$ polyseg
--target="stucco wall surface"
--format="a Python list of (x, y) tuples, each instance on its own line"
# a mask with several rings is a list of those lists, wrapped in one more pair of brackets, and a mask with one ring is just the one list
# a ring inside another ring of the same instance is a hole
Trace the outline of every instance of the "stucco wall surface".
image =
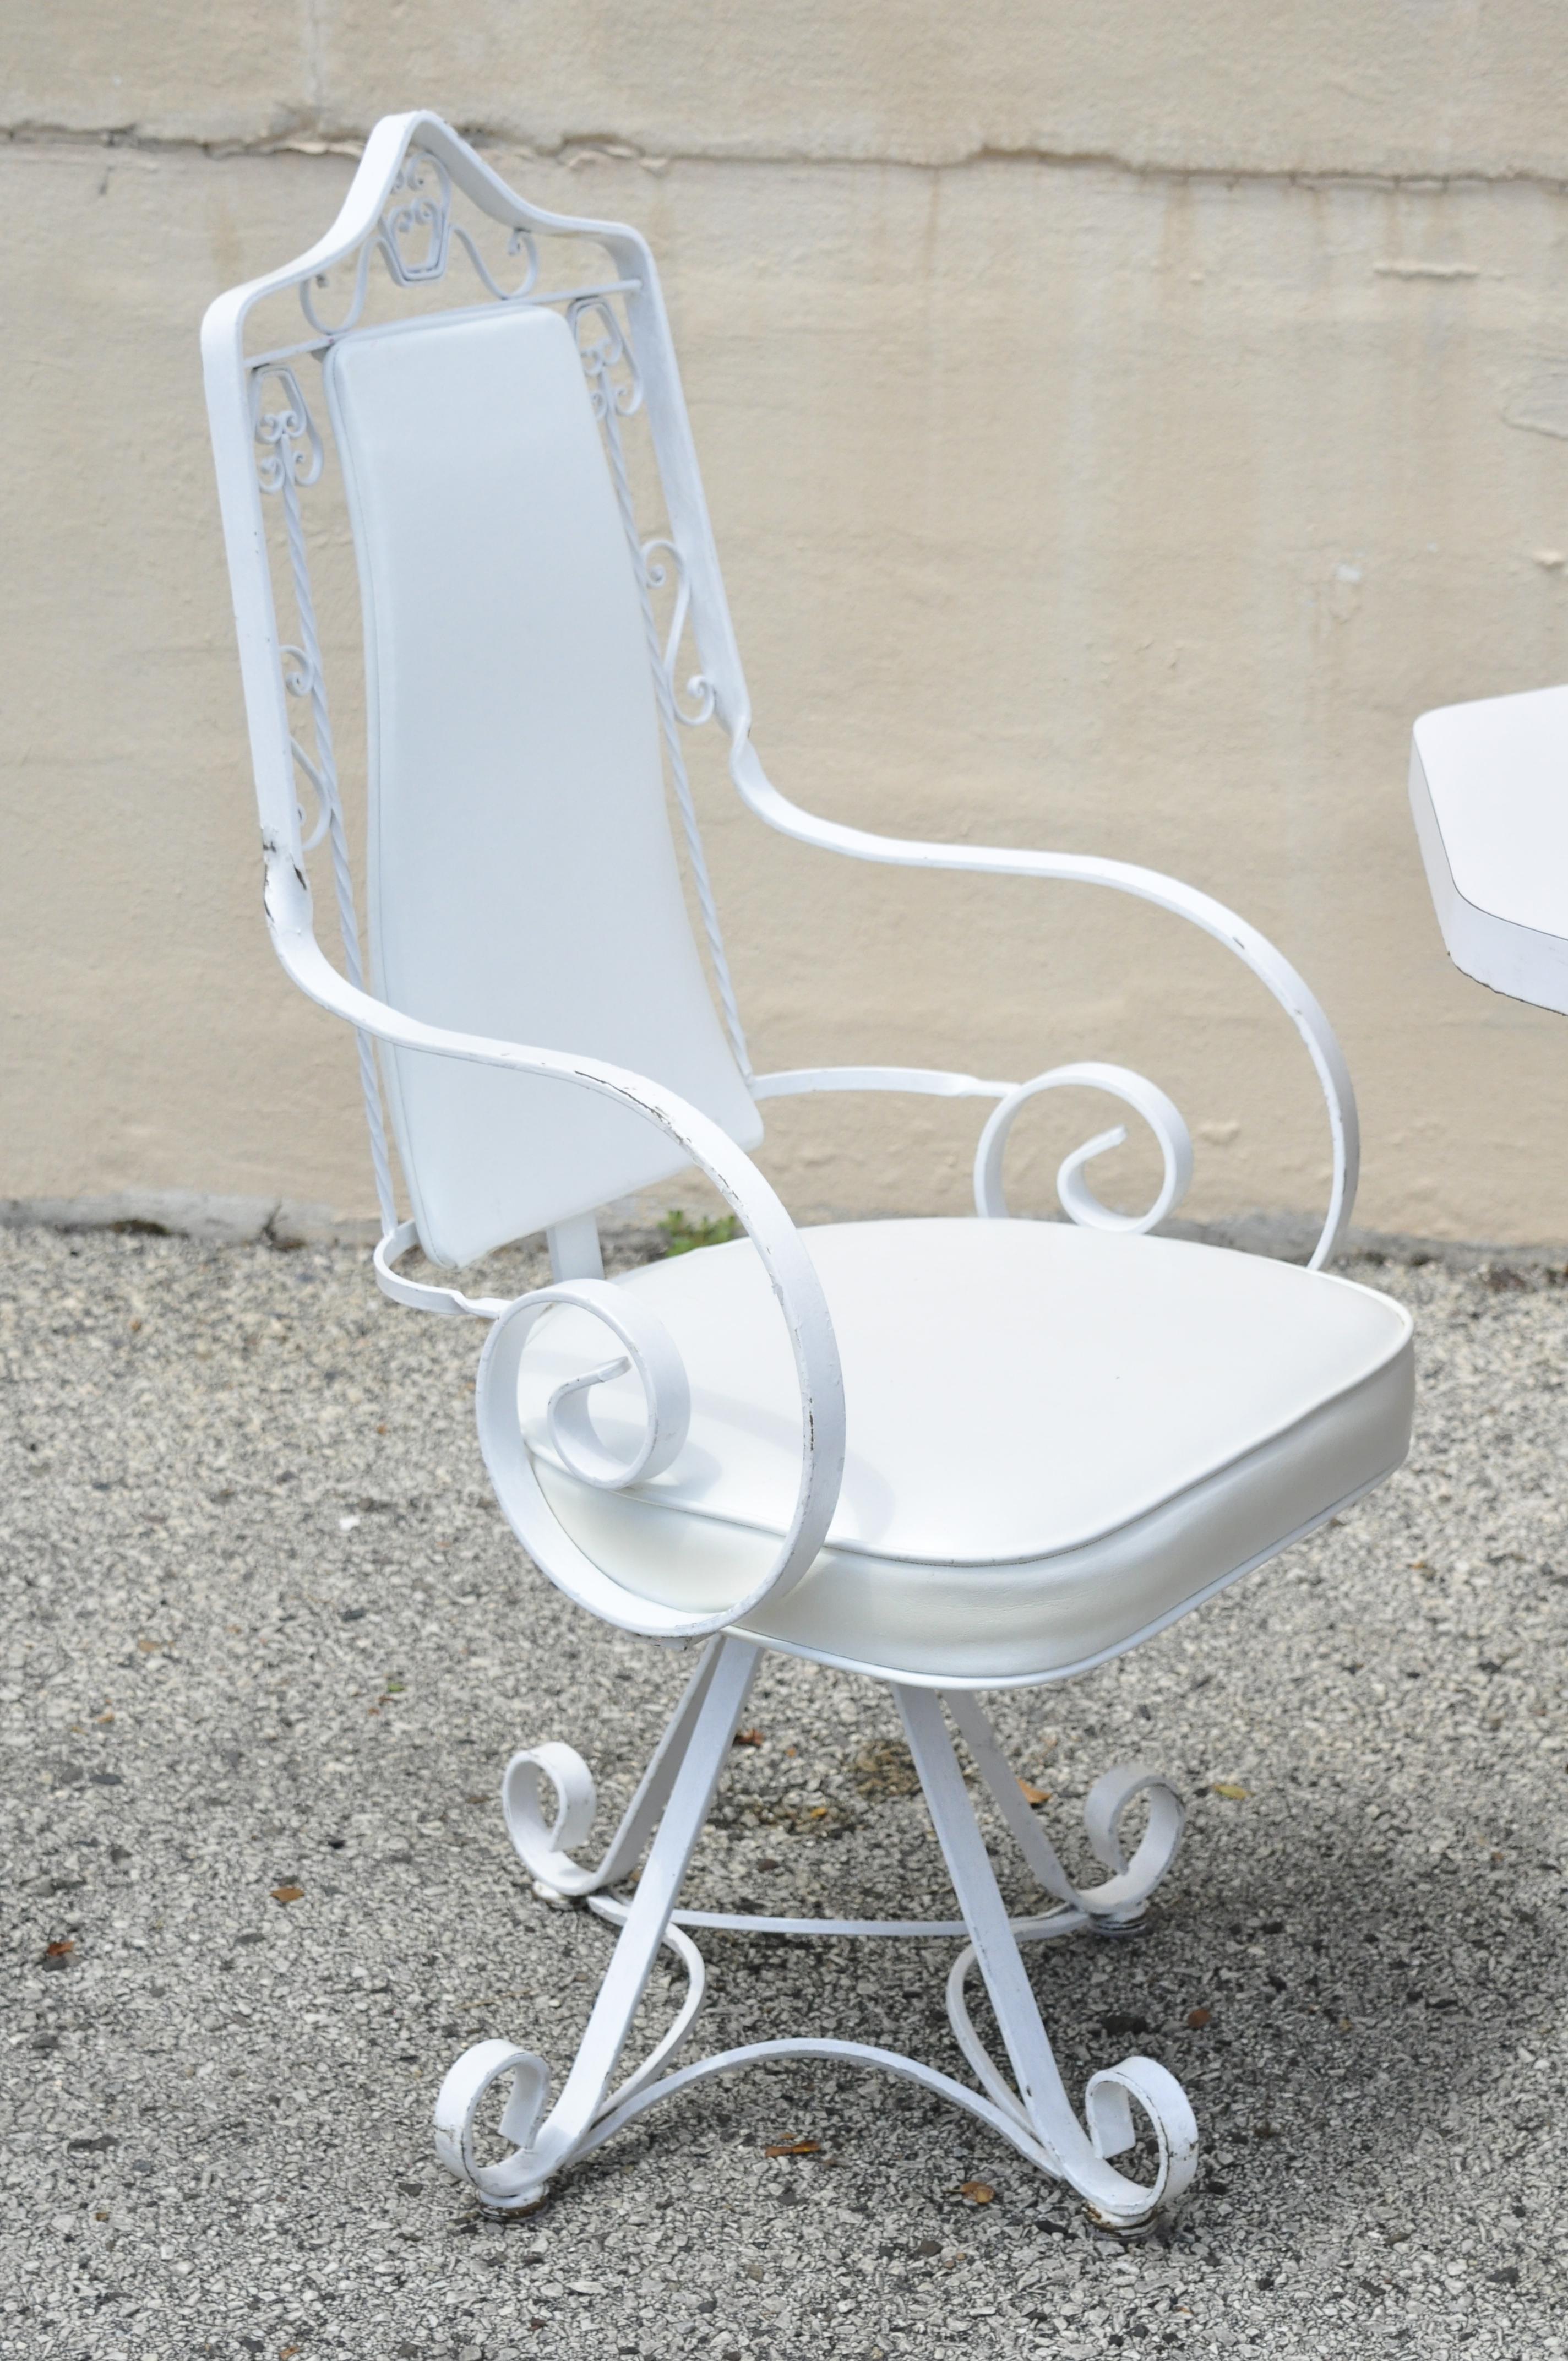
[(1568, 63), (1552, 0), (1101, 0), (1091, 8), (1075, 0), (788, 0), (767, 9), (709, 0), (462, 0), (444, 10), (351, 0), (280, 0), (267, 10), (150, 0), (126, 10), (89, 0), (68, 10), (14, 9), (0, 70), (6, 123), (217, 143), (360, 137), (378, 115), (422, 102), (465, 125), (545, 149), (619, 140), (654, 155), (950, 164), (994, 155), (1114, 160), (1143, 170), (1559, 176)]
[[(1562, 43), (1546, 7), (1000, 7), (850, 8), (546, 10), (459, 4), (444, 15), (335, 9), (16, 13), (7, 38), (5, 181), (13, 398), (5, 487), (6, 844), (0, 877), (0, 1197), (178, 1187), (369, 1205), (349, 1042), (288, 987), (266, 947), (240, 697), (201, 401), (194, 332), (213, 292), (300, 252), (330, 221), (377, 113), (420, 102), (483, 134), (491, 162), (545, 205), (634, 220), (659, 251), (765, 761), (785, 793), (828, 815), (895, 832), (1103, 852), (1173, 870), (1263, 926), (1305, 972), (1340, 1028), (1360, 1091), (1367, 1151), (1359, 1219), (1382, 1228), (1519, 1241), (1568, 1236), (1568, 1040), (1557, 1020), (1485, 994), (1446, 965), (1404, 804), (1409, 721), (1426, 707), (1568, 677), (1568, 185)], [(1157, 915), (1074, 888), (909, 875), (832, 862), (769, 835), (699, 761), (698, 788), (743, 1005), (760, 1065), (877, 1060), (1020, 1074), (1078, 1057), (1132, 1063), (1171, 1092), (1198, 1134), (1197, 1214), (1321, 1202), (1328, 1144), (1310, 1071), (1285, 1019), (1223, 952)], [(766, 1164), (797, 1210), (961, 1207), (976, 1111), (842, 1099), (770, 1109)], [(1036, 1109), (1018, 1131), (1015, 1201), (1044, 1208), (1058, 1156), (1110, 1117), (1091, 1099)], [(346, 599), (328, 631), (345, 740), (356, 733), (356, 619)], [(1134, 1202), (1152, 1166), (1135, 1147), (1096, 1178)], [(349, 582), (342, 532), (323, 528), (323, 583)]]

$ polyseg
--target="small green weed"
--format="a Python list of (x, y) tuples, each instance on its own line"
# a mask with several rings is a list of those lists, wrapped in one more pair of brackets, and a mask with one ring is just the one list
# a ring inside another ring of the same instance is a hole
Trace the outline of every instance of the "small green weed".
[(665, 1255), (672, 1256), (730, 1241), (742, 1235), (741, 1226), (736, 1217), (730, 1214), (692, 1218), (680, 1209), (675, 1209), (663, 1218), (658, 1225), (666, 1238)]

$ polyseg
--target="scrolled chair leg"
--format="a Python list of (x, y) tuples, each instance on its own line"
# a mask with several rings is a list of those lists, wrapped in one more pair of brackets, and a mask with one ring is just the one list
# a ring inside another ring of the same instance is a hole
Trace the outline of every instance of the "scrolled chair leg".
[[(1044, 1889), (1058, 1901), (1081, 1913), (1102, 1934), (1126, 1933), (1140, 1920), (1149, 1898), (1174, 1863), (1184, 1828), (1185, 1807), (1179, 1793), (1166, 1775), (1146, 1765), (1120, 1765), (1105, 1772), (1092, 1785), (1082, 1807), (1086, 1831), (1092, 1855), (1112, 1873), (1096, 1886), (1080, 1887), (1070, 1878), (1026, 1800), (985, 1716), (972, 1694), (954, 1691), (946, 1699), (949, 1713), (1015, 1841)], [(1140, 1796), (1147, 1798), (1148, 1816), (1145, 1833), (1129, 1859), (1122, 1839), (1120, 1825)]]
[[(1105, 1772), (1091, 1786), (1084, 1801), (1083, 1817), (1091, 1850), (1113, 1874), (1097, 1887), (1080, 1890), (1081, 1900), (1097, 1931), (1109, 1936), (1130, 1931), (1142, 1920), (1147, 1900), (1174, 1864), (1185, 1824), (1185, 1805), (1178, 1790), (1163, 1773), (1140, 1765), (1118, 1765)], [(1121, 1824), (1128, 1809), (1141, 1795), (1147, 1798), (1148, 1816), (1145, 1831), (1129, 1860), (1121, 1839)]]
[[(438, 2158), (493, 2211), (524, 2210), (541, 2198), (556, 2172), (607, 2135), (604, 2127), (648, 2081), (682, 2041), (702, 1999), (702, 1967), (695, 1945), (670, 1919), (756, 1672), (759, 1651), (728, 1636), (712, 1647), (695, 1674), (604, 1861), (594, 1871), (583, 1871), (561, 1848), (587, 1835), (593, 1785), (579, 1757), (565, 1746), (532, 1749), (508, 1766), (509, 1826), (526, 1866), (540, 1865), (551, 1892), (585, 1894), (630, 1866), (652, 1818), (663, 1810), (633, 1899), (626, 1905), (598, 1900), (589, 1905), (620, 1925), (620, 1933), (571, 2070), (548, 2114), (549, 2068), (536, 2054), (499, 2039), (474, 2044), (450, 2069), (437, 2095), (433, 2118)], [(688, 1994), (675, 2020), (650, 2057), (612, 2093), (609, 2087), (660, 1947), (673, 1948), (688, 1969)], [(489, 2092), (504, 2081), (509, 2086), (498, 2129), (511, 2152), (492, 2162), (479, 2157), (480, 2114)], [(546, 1832), (538, 1797), (541, 1775), (555, 1786), (559, 1803), (553, 1826)], [(560, 1884), (563, 1863), (572, 1883)]]
[[(542, 1899), (554, 1903), (586, 1897), (626, 1876), (635, 1864), (668, 1797), (712, 1678), (719, 1643), (709, 1642), (675, 1708), (609, 1848), (597, 1866), (584, 1867), (570, 1853), (590, 1835), (597, 1807), (597, 1790), (587, 1765), (572, 1747), (550, 1741), (512, 1755), (502, 1779), (502, 1812), (512, 1844)], [(553, 1788), (556, 1805), (547, 1826), (543, 1788)]]
[[(731, 1636), (710, 1643), (608, 1850), (594, 1867), (571, 1857), (590, 1832), (596, 1798), (591, 1775), (573, 1749), (549, 1742), (515, 1755), (503, 1780), (503, 1806), (512, 1842), (542, 1896), (559, 1905), (579, 1898), (620, 1932), (574, 2065), (552, 2107), (547, 2062), (504, 2039), (477, 2043), (449, 2070), (435, 2103), (438, 2157), (493, 2212), (526, 2211), (542, 2199), (554, 2177), (661, 2100), (711, 2074), (769, 2059), (817, 2057), (872, 2067), (911, 2080), (974, 2114), (1039, 2168), (1079, 2191), (1099, 2219), (1125, 2232), (1152, 2226), (1176, 2207), (1196, 2168), (1197, 2128), (1181, 2086), (1157, 2060), (1130, 2056), (1090, 2078), (1080, 2121), (1061, 2082), (1017, 1947), (1090, 1926), (1127, 1926), (1170, 1864), (1181, 1829), (1181, 1805), (1168, 1783), (1135, 1765), (1105, 1774), (1085, 1804), (1090, 1843), (1110, 1875), (1096, 1887), (1075, 1887), (1026, 1804), (975, 1700), (955, 1695), (946, 1704), (1025, 1853), (1056, 1905), (1037, 1917), (1008, 1921), (935, 1692), (894, 1688), (938, 1836), (948, 1861), (969, 1941), (948, 1979), (948, 2016), (981, 2092), (900, 2054), (850, 2041), (808, 2037), (751, 2044), (663, 2072), (681, 2047), (704, 1997), (704, 1962), (674, 1908), (756, 1671), (758, 1649)], [(680, 2009), (652, 2053), (610, 2090), (629, 2029), (661, 1946), (683, 1961), (688, 1982)], [(1010, 2081), (988, 2053), (970, 2020), (964, 1987), (977, 1966), (987, 1985), (1015, 2080)], [(1152, 2132), (1157, 2156), (1152, 2181), (1134, 2181), (1110, 2161), (1135, 2145), (1140, 2117)], [(763, 1922), (791, 1932), (853, 1935), (899, 1932), (894, 1922)], [(634, 1896), (623, 1903), (598, 1891), (629, 1873), (657, 1821), (657, 1830)], [(1129, 1858), (1119, 1831), (1126, 1811), (1140, 1795), (1148, 1796), (1148, 1828)], [(485, 2122), (499, 2097), (495, 2133), (508, 2152), (487, 2157)], [(948, 1929), (908, 1922), (920, 1934)]]
[[(433, 2111), (438, 2158), (458, 2178), (467, 2181), (492, 2212), (524, 2210), (543, 2198), (553, 2173), (607, 2133), (606, 2119), (626, 2108), (679, 2048), (704, 2000), (705, 1965), (695, 1945), (678, 1927), (667, 1927), (663, 1939), (686, 1967), (687, 1988), (681, 2008), (655, 2048), (597, 2109), (587, 2135), (573, 2147), (562, 2147), (546, 2156), (538, 2135), (549, 2092), (550, 2070), (543, 2058), (500, 2039), (475, 2044), (458, 2059), (444, 2079)], [(479, 2121), (485, 2100), (504, 2077), (510, 2084), (495, 2130), (513, 2153), (488, 2164), (478, 2155)], [(591, 1900), (588, 1906), (622, 1927), (630, 1917), (630, 1905)]]
[[(443, 2080), (433, 2112), (437, 2157), (456, 2177), (470, 2183), (484, 2202), (496, 2210), (514, 2210), (541, 2197), (550, 2176), (535, 2169), (533, 2145), (549, 2091), (549, 2067), (543, 2059), (501, 2039), (491, 2039), (472, 2046), (455, 2062)], [(477, 2151), (479, 2114), (489, 2091), (505, 2077), (511, 2085), (497, 2128), (501, 2137), (512, 2144), (512, 2153), (499, 2162), (482, 2163)]]
[[(943, 1717), (943, 1700), (932, 1691), (901, 1687), (895, 1691), (909, 1743), (971, 1940), (950, 1970), (947, 1998), (955, 2037), (993, 2104), (1036, 2141), (1049, 2168), (1082, 2195), (1099, 2220), (1125, 2232), (1151, 2228), (1174, 2212), (1196, 2171), (1199, 2132), (1179, 2081), (1157, 2061), (1135, 2054), (1093, 2075), (1087, 2085), (1081, 2123), (1062, 2083), (1018, 1945), (1055, 1930), (1059, 1911), (1036, 1921), (1010, 1922)], [(1181, 1824), (1179, 1799), (1158, 1775), (1134, 1767), (1106, 1774), (1088, 1799), (1091, 1842), (1113, 1877), (1086, 1892), (1074, 1887), (1025, 1801), (974, 1700), (954, 1695), (948, 1707), (1021, 1847), (1045, 1888), (1092, 1921), (1096, 1903), (1112, 1915), (1137, 1910), (1173, 1859)], [(969, 2017), (964, 1985), (976, 1966), (983, 1978), (1014, 2075), (1011, 2083), (988, 2054)], [(1153, 2180), (1135, 2182), (1110, 2161), (1135, 2145), (1135, 2108), (1150, 2126), (1157, 2151)], [(1140, 1793), (1149, 1795), (1149, 1828), (1129, 1862), (1120, 1841), (1117, 1823)]]
[(1190, 2102), (1179, 2081), (1159, 2062), (1136, 2054), (1091, 2076), (1085, 2089), (1085, 2114), (1092, 2151), (1101, 2161), (1125, 2152), (1135, 2144), (1135, 2105), (1148, 2122), (1158, 2147), (1156, 2180), (1147, 2189), (1114, 2173), (1117, 2200), (1123, 2191), (1138, 2192), (1132, 2202), (1143, 2201), (1148, 2210), (1129, 2219), (1115, 2202), (1109, 2211), (1094, 2191), (1086, 2191), (1093, 2210), (1108, 2222), (1124, 2227), (1154, 2226), (1175, 2209), (1195, 2175), (1199, 2151), (1199, 2132)]

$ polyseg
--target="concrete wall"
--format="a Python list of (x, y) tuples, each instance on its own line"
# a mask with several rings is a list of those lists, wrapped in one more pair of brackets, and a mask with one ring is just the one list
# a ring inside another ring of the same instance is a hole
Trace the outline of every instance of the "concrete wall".
[[(1342, 1031), (1361, 1093), (1367, 1150), (1359, 1219), (1382, 1228), (1517, 1240), (1568, 1237), (1568, 1032), (1453, 973), (1430, 914), (1404, 799), (1409, 720), (1427, 706), (1568, 677), (1568, 53), (1544, 0), (1049, 5), (522, 5), (464, 0), (443, 11), (101, 5), (12, 12), (3, 60), (10, 402), (5, 520), (6, 860), (0, 866), (0, 1197), (169, 1187), (316, 1199), (352, 1213), (370, 1204), (348, 1045), (273, 969), (257, 907), (258, 861), (193, 341), (211, 293), (297, 252), (327, 225), (376, 115), (422, 102), (483, 136), (499, 168), (548, 204), (634, 219), (661, 252), (765, 760), (784, 790), (820, 811), (891, 830), (1103, 851), (1171, 869), (1237, 905), (1302, 967)], [(1170, 922), (1077, 890), (912, 877), (827, 862), (771, 838), (704, 780), (715, 863), (756, 1051), (769, 1064), (877, 1058), (1025, 1073), (1072, 1057), (1119, 1058), (1161, 1081), (1198, 1131), (1197, 1214), (1321, 1202), (1327, 1137), (1289, 1027), (1238, 968)], [(834, 1101), (773, 1111), (766, 1162), (797, 1209), (961, 1207), (975, 1116), (927, 1103)], [(1019, 1131), (1016, 1200), (1044, 1207), (1056, 1159), (1106, 1112), (1047, 1103)], [(1127, 1150), (1120, 1180), (1130, 1201), (1148, 1168)]]

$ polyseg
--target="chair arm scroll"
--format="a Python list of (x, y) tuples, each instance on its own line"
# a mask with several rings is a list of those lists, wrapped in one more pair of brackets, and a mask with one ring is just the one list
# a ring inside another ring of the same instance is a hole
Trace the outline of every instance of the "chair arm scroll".
[(1334, 1254), (1349, 1224), (1358, 1178), (1359, 1132), (1354, 1095), (1346, 1061), (1329, 1019), (1301, 976), (1265, 936), (1213, 897), (1159, 873), (1130, 863), (1091, 856), (968, 844), (948, 844), (887, 837), (818, 818), (788, 800), (770, 781), (750, 736), (750, 713), (721, 692), (718, 709), (730, 731), (730, 775), (744, 802), (769, 825), (792, 839), (875, 863), (1049, 879), (1099, 885), (1143, 900), (1194, 925), (1233, 953), (1258, 978), (1290, 1019), (1314, 1067), (1326, 1105), (1332, 1149), (1332, 1178), (1327, 1214), (1310, 1265), (1318, 1269)]
[[(600, 1489), (619, 1490), (664, 1471), (680, 1454), (689, 1430), (691, 1400), (685, 1365), (668, 1331), (644, 1303), (605, 1280), (583, 1279), (557, 1283), (516, 1300), (496, 1321), (486, 1342), (477, 1388), (481, 1444), (499, 1495), (515, 1488), (519, 1452), (525, 1452), (517, 1416), (517, 1384), (526, 1342), (542, 1316), (559, 1305), (586, 1311), (613, 1334), (625, 1351), (560, 1385), (549, 1398), (545, 1421), (554, 1451), (570, 1474)], [(644, 1396), (643, 1433), (630, 1458), (622, 1458), (605, 1444), (592, 1425), (587, 1399), (593, 1389), (634, 1368)]]
[[(801, 1472), (792, 1513), (772, 1567), (743, 1594), (711, 1611), (698, 1611), (643, 1597), (594, 1564), (560, 1524), (543, 1496), (518, 1429), (515, 1364), (532, 1320), (550, 1303), (571, 1301), (609, 1323), (642, 1378), (648, 1417), (643, 1456), (630, 1474), (604, 1466), (587, 1479), (614, 1488), (668, 1465), (683, 1432), (685, 1374), (669, 1337), (624, 1291), (604, 1282), (568, 1280), (510, 1306), (474, 1303), (461, 1307), (497, 1318), (480, 1366), (487, 1403), (507, 1401), (516, 1444), (499, 1439), (496, 1424), (481, 1429), (488, 1460), (494, 1446), (507, 1473), (511, 1497), (498, 1492), (514, 1529), (548, 1578), (594, 1613), (628, 1630), (671, 1640), (705, 1636), (741, 1620), (765, 1598), (782, 1598), (814, 1564), (827, 1536), (844, 1473), (845, 1400), (837, 1343), (820, 1279), (782, 1202), (749, 1158), (721, 1126), (676, 1093), (646, 1077), (591, 1058), (456, 1032), (412, 1018), (352, 984), (329, 963), (313, 934), (309, 886), (285, 848), (269, 843), (265, 907), (281, 964), (307, 995), (370, 1036), (404, 1049), (554, 1079), (610, 1099), (667, 1132), (711, 1179), (744, 1228), (766, 1271), (790, 1343), (801, 1404)], [(579, 1476), (587, 1472), (592, 1452), (608, 1461), (574, 1384), (551, 1407), (556, 1449)], [(583, 1389), (609, 1374), (604, 1367), (585, 1378)], [(512, 1383), (497, 1382), (510, 1361)]]
[(1190, 1184), (1192, 1168), (1192, 1142), (1180, 1113), (1167, 1094), (1147, 1079), (1117, 1065), (1082, 1061), (1055, 1069), (1014, 1088), (992, 1111), (980, 1137), (974, 1168), (976, 1210), (982, 1217), (1005, 1218), (1008, 1211), (1002, 1182), (1003, 1160), (1013, 1120), (1030, 1098), (1058, 1087), (1090, 1086), (1121, 1098), (1145, 1118), (1160, 1147), (1163, 1161), (1162, 1185), (1149, 1208), (1141, 1215), (1122, 1214), (1104, 1205), (1081, 1178), (1083, 1168), (1096, 1158), (1126, 1141), (1126, 1126), (1119, 1125), (1095, 1136), (1067, 1156), (1057, 1174), (1058, 1194), (1064, 1212), (1079, 1226), (1133, 1233), (1150, 1231), (1177, 1208)]

